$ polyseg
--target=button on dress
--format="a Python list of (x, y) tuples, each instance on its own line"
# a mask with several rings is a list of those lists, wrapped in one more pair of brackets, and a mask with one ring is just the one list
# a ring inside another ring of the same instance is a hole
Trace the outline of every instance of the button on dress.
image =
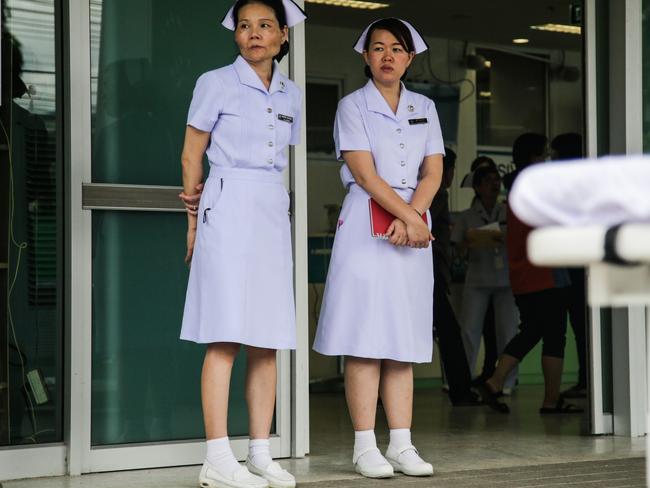
[[(371, 237), (368, 202), (369, 196), (355, 181), (348, 167), (343, 165), (340, 176), (348, 191), (339, 218), (314, 347), (317, 352), (327, 355), (339, 355), (420, 363), (431, 361), (433, 342), (432, 326), (433, 296), (433, 265), (431, 248), (419, 249), (394, 246), (387, 241)], [(444, 153), (444, 145), (434, 101), (410, 91), (402, 85), (397, 113), (393, 113), (371, 79), (364, 87), (343, 98), (338, 105), (334, 129), (337, 157), (342, 160), (341, 151), (367, 151), (372, 154), (377, 174), (387, 182), (405, 202), (410, 202), (418, 182), (419, 171), (425, 156)]]
[(293, 269), (289, 209), (289, 196), (283, 184), (282, 173), (288, 163), (287, 147), (299, 143), (301, 99), (299, 88), (281, 73), (275, 62), (271, 85), (268, 90), (248, 63), (240, 55), (232, 65), (205, 73), (197, 81), (189, 111), (187, 124), (199, 130), (211, 133), (207, 154), (211, 168), (199, 204), (197, 231), (187, 290), (181, 333), (181, 339), (202, 343), (229, 342), (274, 349), (295, 349), (295, 313), (293, 287)]

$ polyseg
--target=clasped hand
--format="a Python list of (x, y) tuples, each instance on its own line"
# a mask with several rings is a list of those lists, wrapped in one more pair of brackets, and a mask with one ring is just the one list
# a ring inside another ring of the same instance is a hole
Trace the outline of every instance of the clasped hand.
[(406, 246), (414, 248), (424, 248), (428, 247), (430, 241), (434, 239), (430, 232), (426, 223), (421, 218), (415, 219), (411, 222), (406, 223), (401, 220), (396, 218), (389, 227), (386, 234), (390, 243), (396, 246)]

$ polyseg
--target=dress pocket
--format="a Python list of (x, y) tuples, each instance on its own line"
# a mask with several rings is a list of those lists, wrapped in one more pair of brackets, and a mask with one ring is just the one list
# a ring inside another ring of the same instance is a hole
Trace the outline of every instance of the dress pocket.
[(200, 211), (199, 217), (200, 216), (202, 224), (207, 225), (211, 224), (214, 217), (220, 201), (223, 199), (224, 187), (227, 186), (223, 178), (219, 178), (208, 190), (204, 198), (201, 198)]

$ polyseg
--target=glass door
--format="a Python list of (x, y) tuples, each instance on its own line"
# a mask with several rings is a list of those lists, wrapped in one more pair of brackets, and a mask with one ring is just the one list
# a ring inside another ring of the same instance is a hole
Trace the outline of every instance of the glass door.
[(60, 27), (60, 2), (53, 0), (1, 0), (0, 5), (1, 14), (0, 185), (0, 467), (0, 478), (28, 476), (30, 464), (40, 459), (42, 468), (50, 472), (62, 472), (64, 453), (64, 401), (63, 238), (63, 175), (61, 77), (61, 60), (58, 54)]
[[(90, 411), (82, 472), (200, 463), (204, 456), (204, 436), (200, 397), (200, 374), (205, 347), (178, 340), (189, 268), (184, 264), (186, 217), (177, 197), (181, 183), (180, 159), (187, 111), (195, 81), (201, 73), (233, 62), (237, 51), (231, 33), (219, 26), (230, 0), (194, 0), (180, 3), (173, 0), (86, 0), (90, 54), (90, 127), (79, 127), (89, 136), (90, 179), (83, 184), (83, 208), (92, 214), (89, 222), (90, 270), (90, 369), (87, 407)], [(229, 431), (237, 456), (245, 457), (248, 422), (244, 393), (245, 358), (242, 353), (236, 362), (232, 378), (229, 411)], [(289, 456), (290, 424), (289, 354), (280, 354), (278, 400), (272, 447), (275, 456)]]

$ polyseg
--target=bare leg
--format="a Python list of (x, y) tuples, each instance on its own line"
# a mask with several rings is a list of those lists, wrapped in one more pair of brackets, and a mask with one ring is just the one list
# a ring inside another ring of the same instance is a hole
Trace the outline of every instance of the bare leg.
[(500, 357), (495, 371), (491, 378), (486, 381), (488, 388), (494, 393), (501, 391), (508, 374), (518, 366), (519, 360), (516, 358), (507, 354), (502, 354)]
[(380, 360), (374, 359), (359, 358), (348, 356), (345, 361), (345, 387), (346, 397), (354, 430), (357, 431), (374, 430), (381, 366)]
[(248, 407), (251, 439), (269, 439), (270, 431), (275, 406), (276, 384), (277, 379), (276, 366), (276, 350), (247, 346), (247, 358), (246, 395)]
[(228, 401), (232, 366), (241, 344), (229, 343), (212, 343), (207, 346), (202, 372), (201, 380), (202, 402), (206, 436), (208, 440), (221, 438), (227, 436), (227, 423)]
[(544, 408), (555, 408), (558, 402), (560, 394), (561, 380), (563, 369), (563, 358), (561, 358), (550, 356), (542, 356), (542, 367), (544, 376), (545, 388), (545, 395), (543, 405)]
[(389, 429), (410, 429), (412, 421), (413, 387), (413, 372), (411, 363), (388, 360), (382, 360), (380, 389), (382, 401), (386, 413)]

